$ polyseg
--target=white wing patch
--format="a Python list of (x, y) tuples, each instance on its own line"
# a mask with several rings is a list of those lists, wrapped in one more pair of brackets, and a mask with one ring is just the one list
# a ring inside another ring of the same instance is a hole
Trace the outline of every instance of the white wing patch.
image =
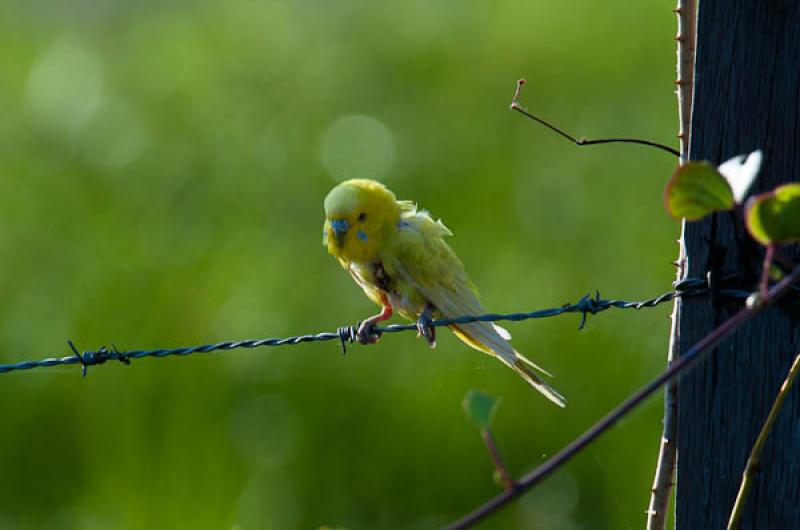
[(505, 340), (510, 341), (512, 338), (511, 333), (506, 329), (494, 323), (492, 324), (496, 332)]

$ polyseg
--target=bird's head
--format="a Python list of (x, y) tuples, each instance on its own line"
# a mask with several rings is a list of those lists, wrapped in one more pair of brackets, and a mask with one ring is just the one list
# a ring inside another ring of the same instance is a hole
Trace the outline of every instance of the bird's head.
[(376, 181), (365, 179), (354, 179), (343, 182), (332, 189), (324, 200), (325, 217), (323, 242), (327, 247), (329, 252), (339, 258), (347, 261), (366, 262), (372, 261), (377, 257), (385, 242), (395, 228), (400, 216), (400, 208), (393, 193), (382, 184)]

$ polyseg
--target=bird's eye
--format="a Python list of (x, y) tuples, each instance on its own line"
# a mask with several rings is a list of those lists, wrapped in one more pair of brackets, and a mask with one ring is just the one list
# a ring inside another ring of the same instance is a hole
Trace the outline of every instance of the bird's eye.
[(366, 218), (366, 213), (363, 212), (358, 215), (358, 221), (363, 222)]

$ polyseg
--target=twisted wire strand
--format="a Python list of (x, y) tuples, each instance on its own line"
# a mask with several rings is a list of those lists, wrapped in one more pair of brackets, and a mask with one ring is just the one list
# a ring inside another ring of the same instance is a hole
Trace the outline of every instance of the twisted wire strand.
[[(147, 357), (187, 356), (192, 354), (248, 348), (273, 347), (311, 342), (339, 340), (344, 354), (347, 344), (357, 342), (357, 325), (340, 327), (336, 332), (325, 332), (280, 338), (269, 338), (222, 342), (182, 348), (122, 351), (112, 346), (81, 352), (68, 340), (73, 355), (0, 365), (0, 374), (16, 371), (47, 367), (80, 364), (84, 377), (89, 366), (99, 365), (109, 361), (118, 361), (129, 365), (131, 360)], [(641, 301), (604, 300), (596, 290), (594, 297), (587, 294), (576, 303), (536, 311), (505, 314), (491, 313), (480, 315), (471, 315), (431, 321), (427, 324), (433, 327), (480, 322), (515, 321), (552, 317), (568, 313), (578, 313), (582, 315), (579, 330), (584, 327), (587, 317), (612, 308), (636, 310), (653, 307), (678, 297), (700, 296), (712, 292), (705, 280), (690, 278), (673, 285), (674, 289), (654, 298)], [(373, 332), (379, 334), (417, 330), (417, 324), (394, 324), (375, 328)], [(736, 298), (747, 298), (751, 292), (737, 289), (714, 289), (715, 293)]]

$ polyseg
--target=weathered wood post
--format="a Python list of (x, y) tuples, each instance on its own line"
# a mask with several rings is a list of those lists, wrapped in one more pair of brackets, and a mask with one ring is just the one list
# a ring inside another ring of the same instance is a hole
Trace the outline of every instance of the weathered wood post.
[[(765, 159), (754, 191), (765, 191), (782, 182), (800, 180), (800, 3), (796, 0), (703, 0), (699, 2), (694, 99), (689, 158), (717, 163), (736, 155), (762, 148)], [(679, 418), (676, 523), (677, 530), (713, 530), (725, 528), (735, 498), (748, 454), (800, 343), (800, 318), (774, 306), (744, 327), (679, 382)], [(765, 448), (760, 471), (745, 508), (741, 528), (760, 530), (800, 529), (800, 391), (794, 390), (787, 400)], [(723, 213), (685, 226), (685, 241), (687, 257), (686, 276), (710, 277), (713, 284), (729, 281), (753, 290), (761, 267), (763, 251), (746, 237), (735, 214)], [(742, 302), (721, 297), (688, 299), (682, 303), (679, 323), (682, 352), (731, 315)], [(796, 248), (792, 258), (800, 258)]]

